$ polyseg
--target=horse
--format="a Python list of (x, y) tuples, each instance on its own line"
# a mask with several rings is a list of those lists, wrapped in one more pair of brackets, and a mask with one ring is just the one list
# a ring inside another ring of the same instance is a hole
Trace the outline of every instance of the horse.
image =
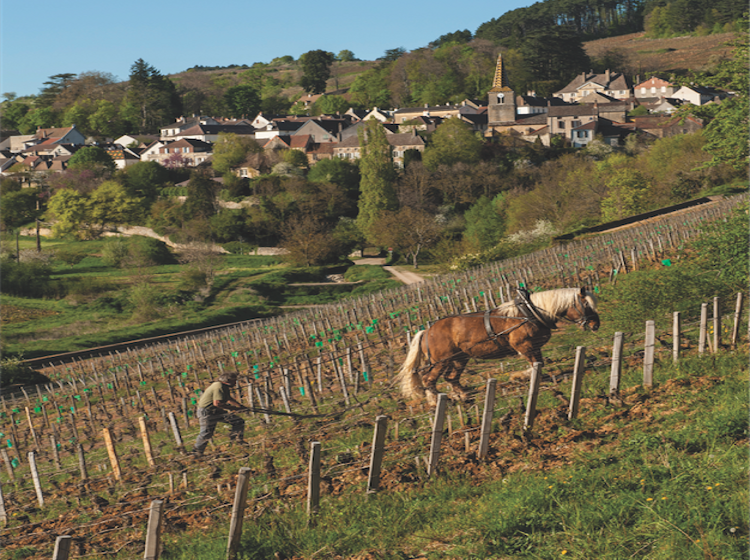
[(437, 399), (436, 382), (442, 374), (460, 400), (468, 400), (468, 392), (460, 383), (460, 377), (470, 358), (485, 359), (498, 359), (518, 354), (524, 356), (532, 367), (535, 362), (542, 362), (541, 347), (549, 341), (553, 330), (563, 321), (574, 323), (584, 330), (597, 331), (600, 323), (596, 309), (597, 299), (593, 293), (582, 288), (564, 288), (532, 293), (520, 288), (518, 298), (491, 310), (446, 317), (438, 320), (426, 330), (419, 331), (412, 340), (408, 353), (396, 379), (405, 398), (426, 397), (429, 404), (435, 406)]

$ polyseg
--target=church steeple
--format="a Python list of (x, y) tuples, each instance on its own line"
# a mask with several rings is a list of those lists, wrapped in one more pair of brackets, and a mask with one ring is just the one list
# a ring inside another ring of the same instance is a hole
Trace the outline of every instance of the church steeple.
[(508, 92), (513, 90), (508, 86), (508, 81), (501, 54), (498, 57), (492, 89), (490, 91), (491, 93), (500, 92)]
[(516, 110), (515, 93), (509, 85), (501, 53), (498, 57), (492, 89), (488, 93), (488, 123), (490, 126), (510, 123), (516, 121)]

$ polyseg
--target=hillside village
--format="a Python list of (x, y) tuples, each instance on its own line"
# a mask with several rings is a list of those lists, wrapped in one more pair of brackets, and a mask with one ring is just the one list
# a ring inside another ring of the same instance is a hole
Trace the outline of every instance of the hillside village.
[[(459, 104), (385, 109), (374, 107), (368, 111), (350, 109), (342, 114), (333, 115), (280, 117), (261, 113), (251, 119), (230, 119), (205, 116), (179, 117), (174, 123), (161, 127), (159, 136), (126, 135), (100, 143), (121, 170), (140, 161), (154, 161), (166, 166), (197, 167), (210, 165), (214, 144), (222, 133), (253, 139), (265, 150), (297, 150), (304, 153), (310, 165), (329, 158), (359, 159), (360, 153), (359, 130), (369, 118), (379, 120), (391, 145), (394, 167), (404, 167), (404, 154), (409, 150), (424, 151), (425, 135), (436, 130), (446, 119), (457, 118), (486, 140), (505, 134), (546, 146), (561, 141), (575, 148), (583, 148), (598, 137), (611, 146), (621, 145), (629, 134), (660, 138), (694, 132), (702, 128), (703, 122), (696, 117), (673, 118), (674, 112), (683, 104), (702, 105), (721, 102), (731, 93), (698, 87), (678, 86), (655, 76), (634, 85), (622, 72), (607, 70), (601, 74), (585, 72), (573, 77), (569, 83), (550, 97), (538, 97), (533, 91), (522, 94), (512, 90), (501, 55), (497, 59), (493, 85), (485, 100), (465, 100)], [(12, 134), (0, 142), (0, 174), (8, 175), (15, 164), (20, 164), (33, 175), (46, 175), (65, 170), (69, 159), (78, 149), (92, 142), (74, 126), (42, 129), (31, 135)], [(238, 177), (254, 177), (267, 172), (249, 160), (232, 170)], [(337, 92), (306, 96), (303, 101), (311, 106), (322, 95), (341, 94)]]

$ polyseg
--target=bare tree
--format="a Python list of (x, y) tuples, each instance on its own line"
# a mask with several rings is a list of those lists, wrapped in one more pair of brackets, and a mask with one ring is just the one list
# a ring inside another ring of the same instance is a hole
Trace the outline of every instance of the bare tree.
[(284, 223), (285, 232), (280, 245), (288, 251), (287, 258), (293, 263), (305, 267), (320, 265), (332, 261), (338, 256), (339, 244), (331, 233), (330, 229), (324, 222), (308, 215), (294, 217)]
[(395, 247), (410, 258), (415, 269), (418, 268), (418, 256), (423, 248), (433, 245), (439, 238), (442, 228), (435, 216), (427, 212), (406, 207), (396, 212), (382, 212), (379, 216), (375, 230), (375, 238), (381, 246)]

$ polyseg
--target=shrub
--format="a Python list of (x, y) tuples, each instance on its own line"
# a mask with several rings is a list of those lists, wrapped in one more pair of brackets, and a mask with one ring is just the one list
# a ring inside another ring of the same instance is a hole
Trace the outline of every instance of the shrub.
[(130, 255), (137, 261), (147, 266), (152, 265), (177, 264), (177, 260), (164, 242), (154, 238), (139, 236), (134, 236), (130, 241)]
[(129, 242), (120, 237), (114, 237), (106, 241), (102, 249), (102, 256), (105, 261), (112, 266), (120, 267), (130, 254)]
[(0, 387), (7, 387), (13, 385), (29, 385), (43, 383), (48, 383), (50, 380), (45, 376), (40, 374), (24, 363), (20, 357), (4, 358), (0, 364)]
[(620, 278), (612, 296), (615, 301), (627, 302), (627, 305), (618, 305), (608, 311), (609, 319), (617, 330), (641, 329), (646, 320), (655, 320), (676, 311), (681, 312), (685, 318), (694, 318), (700, 313), (700, 305), (695, 302), (705, 301), (715, 295), (717, 286), (712, 275), (700, 274), (698, 270), (684, 266), (657, 270), (635, 271)]
[(699, 266), (716, 271), (720, 284), (731, 292), (735, 291), (746, 290), (748, 281), (748, 260), (750, 256), (748, 244), (748, 203), (744, 202), (733, 211), (729, 218), (712, 222), (704, 226), (702, 232), (692, 245), (697, 250)]
[(2, 270), (2, 281), (0, 285), (0, 291), (5, 294), (23, 297), (40, 298), (56, 296), (59, 288), (55, 287), (50, 279), (51, 269), (48, 265), (38, 261), (26, 262), (19, 262), (9, 259), (3, 259), (0, 263)]

